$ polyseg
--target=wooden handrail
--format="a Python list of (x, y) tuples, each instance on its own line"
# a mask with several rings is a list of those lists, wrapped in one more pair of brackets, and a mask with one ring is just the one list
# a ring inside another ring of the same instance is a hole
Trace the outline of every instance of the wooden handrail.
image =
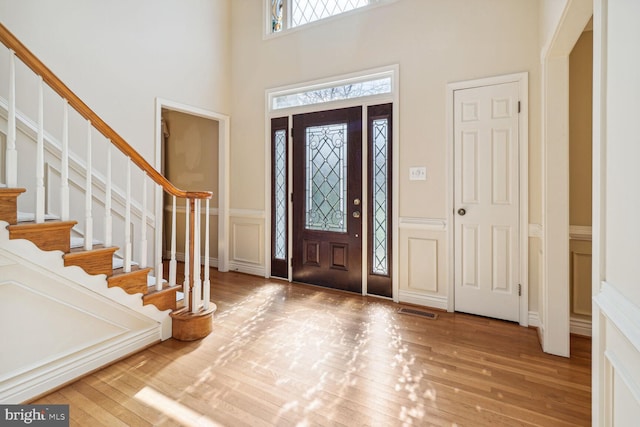
[(53, 90), (70, 104), (82, 117), (91, 122), (92, 126), (108, 139), (124, 154), (130, 158), (140, 168), (168, 193), (177, 197), (192, 199), (208, 199), (212, 198), (212, 192), (206, 191), (195, 192), (182, 190), (177, 188), (153, 167), (132, 147), (116, 132), (94, 112), (72, 91), (2, 24), (0, 22), (0, 40), (7, 48), (11, 49), (22, 62), (45, 81)]

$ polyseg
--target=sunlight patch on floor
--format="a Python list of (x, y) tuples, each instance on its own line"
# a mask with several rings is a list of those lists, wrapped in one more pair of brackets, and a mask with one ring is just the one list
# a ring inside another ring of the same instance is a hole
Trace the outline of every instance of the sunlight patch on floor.
[(200, 427), (222, 427), (222, 425), (215, 422), (206, 416), (198, 413), (178, 402), (162, 394), (147, 386), (138, 391), (135, 396), (140, 401), (164, 414), (168, 417), (187, 427), (197, 426)]

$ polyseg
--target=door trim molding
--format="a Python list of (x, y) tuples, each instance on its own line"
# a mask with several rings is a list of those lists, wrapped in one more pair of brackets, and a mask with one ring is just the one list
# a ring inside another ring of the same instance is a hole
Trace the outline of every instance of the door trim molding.
[[(218, 236), (218, 271), (223, 272), (229, 271), (229, 203), (230, 193), (229, 189), (230, 175), (230, 116), (196, 107), (156, 97), (155, 126), (155, 166), (157, 170), (161, 170), (162, 131), (161, 126), (161, 113), (163, 108), (217, 121), (219, 125), (218, 142)], [(155, 205), (156, 219), (156, 227), (162, 227), (163, 200), (161, 190), (156, 190), (156, 201)], [(162, 243), (158, 240), (156, 244), (156, 259), (162, 259)]]
[[(265, 149), (264, 211), (265, 215), (265, 259), (270, 259), (271, 255), (271, 187), (270, 183), (271, 153), (270, 123), (272, 118), (288, 116), (289, 120), (289, 136), (291, 132), (293, 115), (325, 110), (361, 106), (366, 113), (367, 106), (389, 103), (393, 103), (392, 114), (393, 125), (392, 134), (393, 141), (392, 155), (392, 266), (399, 266), (399, 202), (400, 162), (400, 106), (399, 97), (400, 75), (398, 63), (386, 66), (322, 79), (309, 82), (302, 82), (284, 87), (265, 89), (264, 107), (265, 115), (264, 125)], [(269, 99), (270, 94), (279, 90), (310, 87), (332, 81), (345, 81), (381, 72), (389, 72), (392, 79), (392, 88), (390, 93), (386, 94), (330, 102), (273, 111), (270, 106)], [(392, 300), (396, 303), (400, 301), (399, 294), (399, 268), (393, 268), (392, 275)], [(289, 212), (288, 225), (289, 237), (288, 248), (291, 254), (292, 248), (292, 225), (291, 202), (289, 202)], [(288, 165), (290, 171), (292, 167), (292, 145), (289, 143)], [(270, 278), (271, 274), (270, 264), (266, 262), (264, 278)], [(367, 280), (363, 275), (362, 293), (366, 296)], [(367, 240), (363, 238), (363, 258), (368, 250)], [(288, 281), (292, 281), (292, 271), (289, 267)], [(365, 195), (363, 195), (363, 204), (369, 203)], [(366, 137), (366, 126), (364, 126), (362, 137)], [(363, 171), (366, 171), (366, 162), (363, 158)], [(289, 189), (292, 185), (292, 179), (289, 175)], [(363, 156), (366, 152), (366, 147), (363, 147)]]
[[(446, 162), (447, 186), (447, 210), (446, 223), (452, 226), (454, 219), (454, 110), (454, 92), (458, 90), (516, 82), (518, 86), (519, 98), (521, 109), (519, 116), (519, 158), (520, 178), (519, 186), (520, 212), (519, 219), (520, 263), (520, 283), (522, 287), (522, 294), (520, 299), (519, 316), (521, 326), (528, 326), (529, 322), (528, 303), (529, 288), (528, 283), (528, 237), (529, 233), (528, 212), (528, 107), (528, 72), (511, 74), (451, 83), (447, 84), (446, 110), (447, 136), (447, 158)], [(448, 292), (447, 311), (454, 312), (454, 297), (455, 287), (454, 276), (455, 272), (454, 245), (454, 227), (450, 226), (448, 230)]]

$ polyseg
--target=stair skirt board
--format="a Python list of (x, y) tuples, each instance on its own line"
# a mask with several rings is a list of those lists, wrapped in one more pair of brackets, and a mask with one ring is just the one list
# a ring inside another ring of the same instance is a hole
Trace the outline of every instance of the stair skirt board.
[(93, 276), (76, 266), (65, 267), (61, 251), (41, 251), (32, 242), (22, 239), (10, 240), (6, 222), (0, 220), (0, 334), (3, 338), (0, 347), (0, 403), (19, 403), (27, 401), (83, 375), (171, 336), (171, 319), (168, 310), (162, 312), (152, 305), (143, 305), (140, 294), (130, 295), (120, 288), (108, 288), (105, 275)]
[(65, 267), (61, 251), (41, 251), (31, 241), (20, 239), (10, 240), (5, 221), (0, 221), (0, 266), (3, 266), (3, 255), (7, 264), (19, 264), (30, 270), (40, 273), (48, 279), (58, 279), (70, 287), (76, 289), (82, 289), (86, 292), (97, 295), (116, 305), (121, 305), (145, 317), (161, 324), (163, 340), (171, 337), (171, 321), (168, 311), (161, 311), (151, 305), (143, 305), (142, 300), (139, 295), (130, 295), (120, 288), (109, 288), (105, 276), (90, 276), (78, 266)]

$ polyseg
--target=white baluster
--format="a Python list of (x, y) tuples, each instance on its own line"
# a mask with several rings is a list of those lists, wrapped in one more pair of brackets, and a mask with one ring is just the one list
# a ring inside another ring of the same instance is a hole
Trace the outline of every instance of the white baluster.
[[(163, 203), (155, 203), (155, 227), (154, 231), (155, 247), (155, 258), (156, 266), (155, 270), (156, 286), (156, 290), (161, 291), (164, 279), (163, 276), (164, 272), (163, 259), (163, 208)], [(162, 187), (156, 184), (155, 189), (155, 201), (162, 201), (164, 193)]]
[(112, 222), (112, 152), (111, 141), (108, 139), (106, 158), (106, 175), (105, 198), (105, 206), (104, 231), (105, 247), (111, 247), (113, 239)]
[(141, 249), (140, 262), (140, 268), (147, 268), (147, 224), (146, 226), (147, 218), (147, 177), (146, 173), (143, 173), (143, 194), (142, 198), (143, 202), (142, 207), (142, 214), (140, 234), (140, 245)]
[(70, 217), (69, 212), (69, 183), (68, 185), (69, 177), (69, 118), (68, 114), (69, 105), (67, 100), (65, 98), (63, 105), (63, 119), (61, 165), (61, 192), (60, 196), (61, 210), (61, 219), (64, 221), (68, 221)]
[(9, 88), (8, 99), (8, 124), (7, 135), (6, 158), (6, 183), (8, 187), (13, 188), (17, 187), (17, 161), (16, 138), (16, 117), (15, 94), (15, 52), (10, 50)]
[(171, 234), (170, 259), (169, 266), (169, 286), (176, 286), (177, 265), (176, 256), (176, 196), (172, 196), (172, 203)]
[(132, 247), (131, 238), (131, 159), (127, 156), (126, 181), (126, 192), (125, 215), (125, 220), (124, 224), (125, 230), (125, 239), (124, 262), (124, 272), (131, 272), (131, 262), (132, 258), (131, 251)]
[(39, 75), (38, 108), (37, 148), (36, 157), (36, 197), (35, 222), (40, 223), (44, 222), (45, 212), (44, 167), (44, 83), (43, 78)]
[(209, 309), (210, 303), (210, 274), (209, 270), (210, 266), (210, 240), (209, 236), (210, 230), (209, 211), (210, 207), (210, 201), (208, 198), (205, 203), (205, 238), (204, 261), (204, 272), (203, 295), (203, 307), (205, 310)]
[(85, 176), (86, 180), (85, 185), (85, 237), (84, 246), (85, 250), (92, 250), (93, 246), (93, 229), (92, 206), (92, 126), (89, 120), (87, 122), (87, 155)]
[(201, 220), (200, 207), (201, 203), (199, 199), (195, 199), (194, 202), (195, 207), (194, 226), (194, 258), (193, 285), (192, 308), (192, 312), (197, 313), (201, 305), (201, 294), (202, 296), (201, 288), (202, 284), (201, 279), (201, 254), (200, 252), (201, 242), (200, 224)]
[(189, 287), (190, 279), (189, 275), (190, 269), (189, 265), (190, 263), (189, 249), (190, 237), (190, 204), (189, 199), (185, 199), (185, 243), (184, 266), (184, 280), (183, 284), (184, 300), (186, 305), (189, 300), (190, 296), (190, 292)]

